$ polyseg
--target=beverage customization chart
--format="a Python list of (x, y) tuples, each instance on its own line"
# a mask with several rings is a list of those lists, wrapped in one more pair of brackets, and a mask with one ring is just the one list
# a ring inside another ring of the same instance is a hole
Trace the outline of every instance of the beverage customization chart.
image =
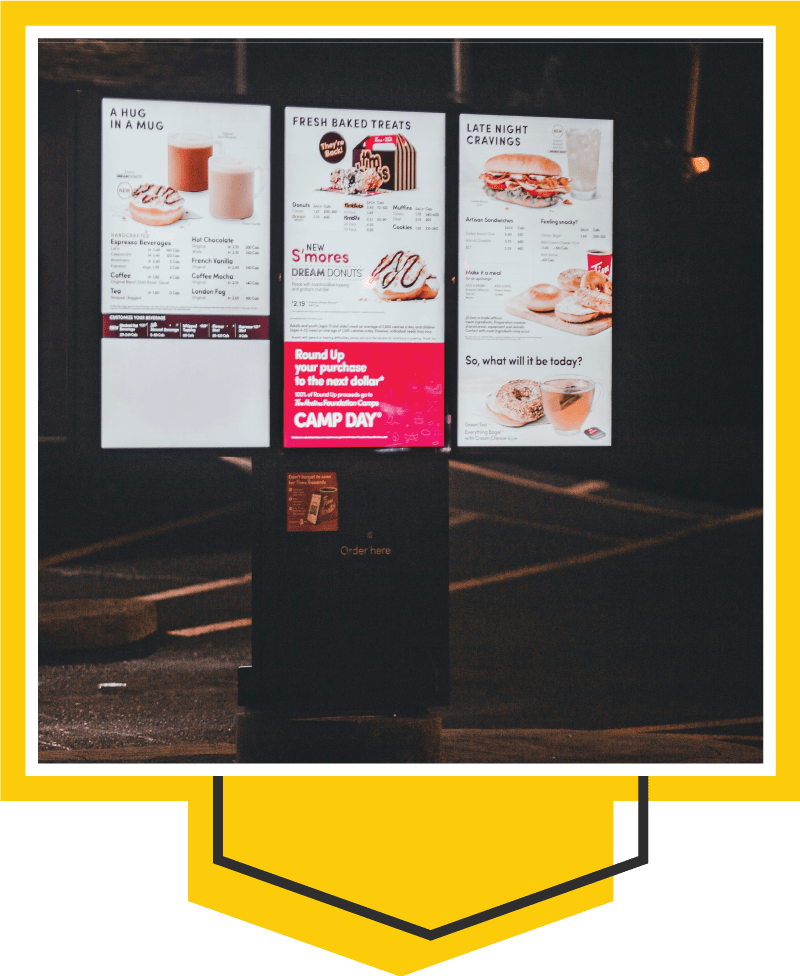
[(462, 446), (606, 446), (611, 443), (612, 245), (613, 123), (607, 120), (461, 115), (459, 137), (459, 402), (458, 443)]
[(264, 106), (106, 98), (102, 103), (102, 438), (103, 447), (269, 446), (269, 224), (270, 108)]
[(444, 114), (286, 107), (284, 311), (285, 446), (402, 448), (443, 445), (444, 401), (444, 252), (445, 118)]

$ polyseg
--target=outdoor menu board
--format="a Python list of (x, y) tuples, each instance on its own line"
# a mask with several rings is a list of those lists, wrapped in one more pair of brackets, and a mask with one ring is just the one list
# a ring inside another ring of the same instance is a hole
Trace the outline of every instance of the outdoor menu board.
[(611, 444), (612, 198), (613, 122), (604, 120), (465, 115), (460, 116), (459, 231), (459, 446), (605, 446)]
[(443, 444), (444, 331), (444, 196), (445, 118), (443, 114), (287, 107), (286, 114), (284, 329), (285, 398), (284, 445), (292, 447), (351, 447), (398, 448)]
[(269, 218), (270, 108), (265, 106), (105, 98), (102, 102), (102, 447), (260, 447), (269, 445)]

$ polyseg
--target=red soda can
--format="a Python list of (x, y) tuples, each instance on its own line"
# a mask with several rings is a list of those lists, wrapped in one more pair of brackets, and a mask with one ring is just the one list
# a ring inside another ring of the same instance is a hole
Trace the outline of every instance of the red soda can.
[(603, 272), (610, 280), (612, 276), (612, 252), (605, 250), (590, 250), (587, 256), (588, 266), (588, 270), (598, 270)]

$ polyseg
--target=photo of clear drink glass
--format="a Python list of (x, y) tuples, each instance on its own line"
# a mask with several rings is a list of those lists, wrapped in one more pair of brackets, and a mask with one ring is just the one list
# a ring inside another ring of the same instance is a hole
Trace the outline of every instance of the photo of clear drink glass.
[[(209, 200), (209, 211), (212, 216), (224, 219), (242, 219), (252, 216), (254, 209), (254, 199), (263, 191), (263, 170), (250, 160), (243, 157), (223, 157), (213, 156), (208, 160)], [(254, 187), (256, 171), (261, 174), (258, 188)]]
[(558, 435), (573, 435), (579, 432), (599, 394), (599, 389), (592, 378), (574, 375), (567, 377), (557, 377), (540, 381), (544, 414)]
[(600, 129), (582, 128), (566, 129), (566, 138), (569, 176), (571, 181), (570, 192), (573, 197), (580, 200), (590, 200), (596, 196), (601, 134)]
[(169, 186), (177, 190), (192, 192), (200, 192), (208, 189), (208, 161), (213, 152), (213, 139), (209, 136), (193, 133), (175, 133), (168, 136), (168, 176)]

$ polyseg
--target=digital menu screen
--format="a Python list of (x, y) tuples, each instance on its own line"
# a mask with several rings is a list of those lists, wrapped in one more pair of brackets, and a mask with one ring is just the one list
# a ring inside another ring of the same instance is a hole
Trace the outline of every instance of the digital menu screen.
[(284, 327), (285, 401), (284, 444), (288, 447), (340, 447), (398, 448), (442, 445), (444, 416), (444, 259), (445, 115), (290, 107), (286, 109)]
[(461, 115), (459, 137), (459, 413), (457, 441), (460, 446), (606, 446), (611, 443), (613, 122), (607, 120)]
[(102, 102), (102, 447), (260, 447), (269, 445), (269, 225), (270, 109), (266, 106), (105, 98)]

